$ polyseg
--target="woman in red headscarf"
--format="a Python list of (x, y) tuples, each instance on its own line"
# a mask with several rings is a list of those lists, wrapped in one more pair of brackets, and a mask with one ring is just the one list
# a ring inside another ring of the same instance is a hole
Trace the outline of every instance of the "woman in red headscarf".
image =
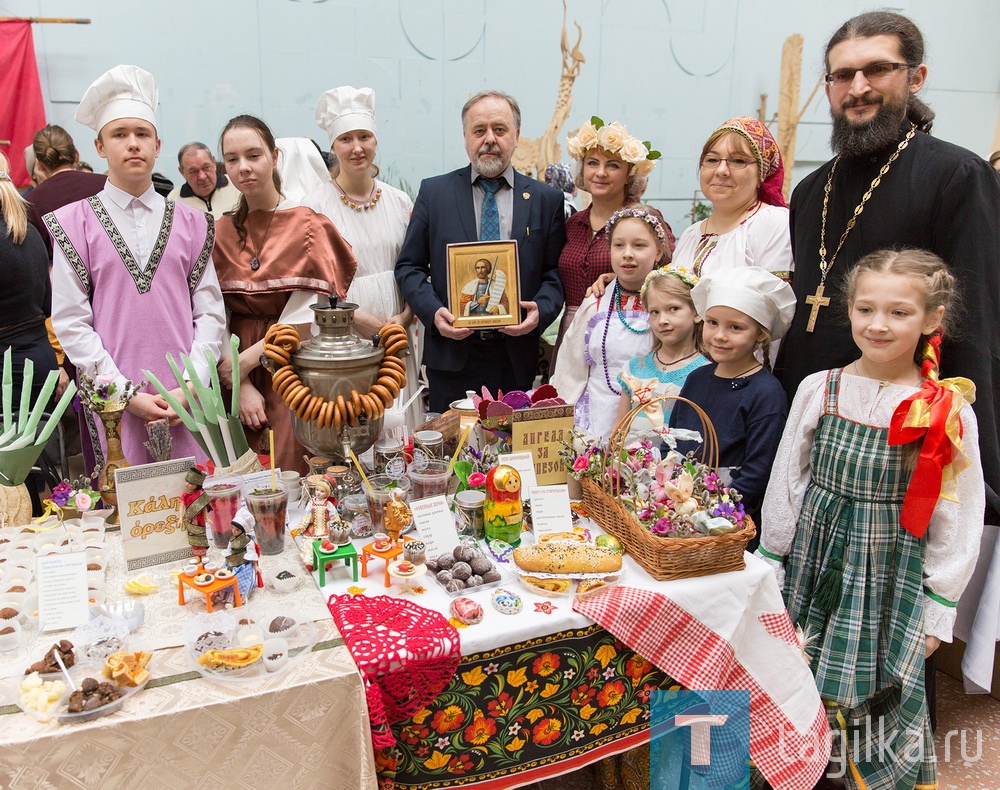
[(712, 133), (703, 147), (699, 161), (700, 190), (713, 207), (707, 218), (693, 224), (682, 233), (673, 255), (673, 266), (686, 268), (697, 276), (727, 268), (742, 266), (759, 266), (785, 280), (789, 280), (793, 264), (789, 232), (788, 209), (782, 194), (784, 171), (777, 143), (765, 125), (754, 118), (736, 117), (723, 124)]

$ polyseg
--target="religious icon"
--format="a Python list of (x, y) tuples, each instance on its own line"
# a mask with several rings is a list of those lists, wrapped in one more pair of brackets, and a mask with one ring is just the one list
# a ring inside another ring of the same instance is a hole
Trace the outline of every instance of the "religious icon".
[(449, 309), (455, 317), (455, 328), (488, 329), (520, 323), (518, 262), (516, 241), (490, 241), (448, 245), (448, 283)]

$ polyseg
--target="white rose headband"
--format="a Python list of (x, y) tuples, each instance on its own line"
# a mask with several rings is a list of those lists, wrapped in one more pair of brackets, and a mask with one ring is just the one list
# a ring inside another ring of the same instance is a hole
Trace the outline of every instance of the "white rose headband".
[(617, 156), (630, 165), (630, 176), (648, 177), (655, 166), (655, 161), (661, 157), (661, 152), (652, 149), (651, 143), (630, 135), (625, 127), (617, 121), (607, 125), (598, 116), (593, 116), (590, 122), (583, 125), (575, 134), (567, 138), (567, 151), (575, 160), (582, 160), (589, 150), (598, 147), (609, 153)]
[(645, 295), (652, 282), (661, 277), (669, 276), (673, 276), (679, 279), (690, 288), (698, 283), (699, 277), (685, 267), (668, 264), (667, 266), (659, 267), (654, 267), (652, 271), (647, 275), (640, 290), (640, 298), (645, 298)]

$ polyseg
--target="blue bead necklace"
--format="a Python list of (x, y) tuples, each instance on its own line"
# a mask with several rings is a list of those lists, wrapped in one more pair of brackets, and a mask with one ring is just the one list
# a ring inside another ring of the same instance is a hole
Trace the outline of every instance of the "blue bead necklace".
[[(611, 311), (609, 310), (605, 324), (601, 344), (603, 369), (606, 385), (611, 393), (621, 396), (621, 390), (613, 385), (609, 372), (607, 353), (607, 339), (611, 318)], [(619, 319), (628, 330), (639, 335), (649, 332), (651, 328), (638, 329), (630, 325), (625, 319), (622, 305), (623, 293), (620, 284), (616, 279), (612, 299)]]

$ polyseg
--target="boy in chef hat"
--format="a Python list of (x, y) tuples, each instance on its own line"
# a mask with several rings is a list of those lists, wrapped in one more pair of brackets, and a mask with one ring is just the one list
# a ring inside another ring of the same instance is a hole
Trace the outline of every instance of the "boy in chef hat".
[[(743, 499), (737, 506), (759, 526), (761, 505), (787, 414), (787, 398), (781, 386), (769, 369), (771, 343), (784, 335), (791, 323), (796, 302), (791, 286), (762, 268), (748, 266), (733, 268), (703, 276), (690, 292), (695, 308), (703, 320), (703, 338), (706, 349), (714, 364), (702, 366), (689, 375), (681, 391), (681, 397), (689, 399), (705, 410), (718, 435), (720, 476), (739, 491)], [(701, 431), (702, 427), (698, 414), (687, 403), (677, 402), (671, 415), (671, 427)], [(757, 538), (750, 545), (756, 547)]]
[[(166, 200), (153, 189), (152, 172), (161, 145), (156, 132), (157, 87), (152, 75), (137, 66), (119, 65), (99, 77), (86, 91), (74, 117), (97, 133), (95, 144), (98, 154), (107, 161), (108, 179), (104, 189), (93, 197), (63, 207), (43, 218), (54, 242), (52, 315), (55, 331), (71, 362), (83, 373), (113, 376), (120, 392), (126, 379), (137, 383), (149, 378), (142, 372), (149, 369), (164, 383), (173, 381), (165, 355), (189, 354), (203, 382), (208, 380), (207, 352), (215, 360), (220, 354), (225, 320), (222, 298), (211, 257), (214, 241), (213, 217), (190, 207)], [(147, 422), (158, 420), (177, 422), (177, 415), (148, 383), (131, 401), (121, 424), (122, 450), (132, 465), (153, 461), (145, 446)], [(206, 461), (204, 453), (184, 428), (177, 425), (172, 429), (173, 457), (194, 456), (198, 463)], [(104, 444), (89, 412), (85, 410), (96, 452)], [(173, 392), (185, 401), (181, 388)], [(99, 453), (93, 463), (104, 463)]]

